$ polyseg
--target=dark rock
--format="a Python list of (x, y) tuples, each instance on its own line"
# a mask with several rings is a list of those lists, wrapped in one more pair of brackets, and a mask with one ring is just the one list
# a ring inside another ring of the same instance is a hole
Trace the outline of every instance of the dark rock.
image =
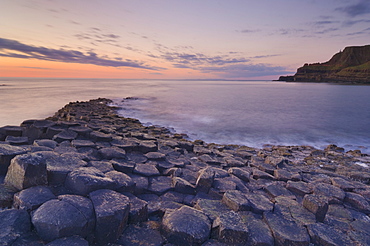
[(166, 155), (162, 153), (158, 152), (149, 152), (145, 154), (145, 158), (146, 157), (150, 160), (165, 160)]
[(27, 145), (29, 141), (28, 137), (21, 137), (7, 136), (5, 140), (8, 143), (12, 145)]
[(187, 196), (194, 197), (194, 196), (181, 193), (173, 191), (168, 191), (160, 197), (162, 201), (171, 201), (179, 203), (183, 203), (185, 199)]
[(134, 162), (130, 161), (112, 160), (111, 162), (113, 166), (113, 168), (117, 171), (125, 173), (132, 173), (134, 169), (136, 164)]
[(79, 136), (85, 137), (89, 137), (90, 134), (93, 130), (91, 128), (83, 126), (71, 126), (73, 127), (69, 127), (69, 130), (76, 132)]
[(98, 153), (101, 155), (103, 159), (109, 159), (107, 160), (116, 159), (126, 159), (126, 154), (125, 150), (121, 149), (117, 147), (109, 147), (105, 148), (102, 148), (98, 150)]
[(252, 177), (255, 179), (264, 179), (273, 180), (276, 178), (270, 174), (266, 172), (259, 170), (255, 168), (254, 168), (252, 172)]
[(0, 175), (5, 175), (8, 169), (9, 164), (10, 166), (11, 159), (15, 157), (17, 155), (25, 154), (27, 151), (27, 149), (23, 147), (14, 146), (6, 144), (0, 144)]
[(299, 195), (299, 196), (303, 196), (307, 194), (309, 194), (313, 192), (312, 186), (309, 184), (305, 182), (301, 181), (296, 182), (292, 181), (288, 181), (287, 184), (286, 188), (291, 191)]
[(144, 163), (148, 160), (146, 156), (145, 158), (145, 155), (141, 153), (135, 152), (130, 152), (132, 153), (127, 153), (127, 157), (129, 161), (131, 161), (135, 163)]
[(152, 228), (149, 226), (129, 225), (117, 242), (118, 243), (122, 245), (129, 246), (159, 246), (164, 245), (164, 240), (161, 235), (158, 229), (156, 228)]
[(134, 224), (141, 222), (144, 222), (148, 220), (148, 202), (145, 201), (136, 197), (132, 197), (134, 198), (130, 198), (130, 206), (129, 219), (129, 223)]
[(345, 192), (339, 188), (335, 186), (329, 184), (323, 183), (319, 183), (314, 185), (314, 194), (325, 196), (329, 198), (329, 204), (337, 203), (341, 203), (345, 197)]
[(229, 190), (236, 190), (236, 184), (232, 179), (228, 179), (228, 177), (224, 178), (215, 178), (213, 184), (213, 186), (218, 192), (223, 193)]
[(292, 219), (297, 223), (301, 225), (305, 225), (316, 223), (316, 216), (303, 207), (301, 204), (289, 197), (280, 196), (275, 198), (274, 213), (278, 213), (282, 215), (286, 218), (288, 219)]
[(195, 192), (195, 186), (194, 186), (184, 179), (177, 177), (173, 177), (172, 179), (172, 183), (175, 191), (180, 193), (187, 194), (194, 194)]
[(338, 177), (335, 177), (331, 178), (331, 181), (334, 186), (338, 187), (343, 190), (346, 191), (351, 191), (356, 188), (355, 187), (352, 183), (342, 178)]
[(249, 200), (251, 208), (251, 211), (255, 213), (261, 214), (265, 212), (272, 211), (274, 207), (274, 204), (265, 196), (261, 194), (255, 193), (248, 193), (244, 196)]
[(254, 214), (250, 212), (243, 211), (238, 213), (242, 221), (248, 229), (248, 234), (247, 245), (254, 246), (273, 246), (274, 244), (274, 239), (270, 230), (267, 224), (265, 223), (259, 218)]
[(362, 196), (358, 194), (351, 192), (346, 192), (346, 195), (344, 201), (349, 204), (356, 209), (365, 213), (370, 213), (370, 205), (368, 201)]
[(114, 171), (114, 169), (112, 163), (109, 161), (90, 161), (87, 166), (89, 167), (93, 167), (104, 173), (111, 172), (109, 171)]
[(295, 199), (295, 197), (291, 192), (281, 185), (279, 184), (273, 183), (271, 184), (266, 186), (265, 189), (265, 190), (270, 196), (275, 197), (280, 196), (291, 197)]
[(203, 169), (198, 172), (198, 177), (196, 181), (196, 188), (198, 192), (203, 192), (207, 193), (212, 186), (215, 174), (215, 172), (212, 168), (206, 167), (208, 168)]
[(292, 173), (284, 169), (278, 169), (274, 170), (274, 176), (277, 180), (282, 181), (287, 181), (292, 179), (293, 175)]
[(130, 208), (130, 203), (129, 198), (121, 194), (111, 190), (102, 189), (90, 193), (89, 196), (94, 206), (96, 217), (95, 235), (95, 239), (98, 245), (105, 245), (109, 242), (115, 242), (119, 237), (122, 233), (126, 227), (128, 219)]
[(72, 146), (77, 148), (88, 147), (94, 148), (96, 146), (95, 143), (89, 140), (72, 140), (72, 143), (71, 141)]
[(20, 236), (30, 232), (31, 228), (30, 216), (25, 210), (9, 209), (0, 211), (0, 226), (1, 230), (0, 237), (0, 245), (13, 245), (11, 244), (17, 240)]
[(86, 196), (88, 194), (93, 191), (101, 189), (114, 189), (116, 186), (116, 182), (109, 178), (97, 169), (93, 167), (82, 167), (76, 169), (68, 174), (65, 182), (65, 186), (73, 192), (74, 194)]
[(187, 206), (182, 206), (182, 207), (173, 211), (168, 210), (165, 214), (163, 218), (162, 224), (163, 234), (166, 238), (168, 242), (178, 245), (199, 245), (206, 241), (209, 238), (211, 230), (211, 223), (207, 216), (202, 212)]
[(13, 196), (16, 191), (14, 188), (7, 186), (3, 184), (0, 184), (0, 210), (4, 208), (8, 208), (12, 206), (13, 200)]
[(33, 142), (34, 147), (35, 146), (41, 146), (48, 147), (52, 149), (56, 148), (58, 143), (55, 141), (48, 139), (38, 139)]
[(154, 141), (146, 140), (148, 141), (140, 141), (138, 145), (138, 146), (135, 147), (136, 150), (140, 152), (145, 154), (146, 153), (151, 152), (155, 152), (159, 149)]
[(133, 193), (135, 189), (136, 184), (135, 183), (129, 176), (121, 172), (115, 171), (111, 171), (105, 174), (107, 177), (112, 179), (116, 184), (116, 186), (115, 190), (119, 192), (129, 192)]
[(343, 233), (336, 230), (329, 226), (322, 223), (317, 223), (309, 225), (308, 224), (307, 228), (313, 243), (317, 245), (330, 246), (352, 245), (352, 243), (348, 236), (347, 236)]
[(135, 188), (134, 193), (136, 195), (141, 194), (145, 192), (147, 192), (149, 185), (149, 181), (147, 177), (146, 177), (135, 175), (129, 174), (131, 175), (129, 175), (135, 184)]
[(43, 204), (33, 213), (32, 218), (32, 222), (39, 236), (44, 240), (48, 242), (52, 241), (58, 238), (71, 236), (75, 235), (79, 235), (83, 237), (87, 236), (89, 232), (87, 230), (88, 226), (88, 220), (83, 213), (79, 210), (73, 205), (68, 202), (61, 200), (50, 200)]
[(226, 205), (231, 209), (235, 211), (243, 211), (250, 210), (250, 205), (249, 201), (244, 195), (241, 191), (237, 190), (229, 190), (224, 193), (222, 200), (222, 202)]
[(236, 157), (238, 158), (230, 157), (225, 157), (224, 160), (226, 163), (225, 167), (241, 167), (246, 166), (246, 161), (244, 161), (240, 158)]
[(92, 141), (97, 142), (110, 142), (112, 139), (112, 135), (103, 133), (103, 132), (94, 131), (90, 133), (90, 139), (91, 137)]
[(245, 245), (247, 241), (249, 233), (248, 234), (248, 229), (239, 216), (240, 215), (232, 211), (223, 214), (216, 218), (212, 225), (213, 231), (214, 236), (220, 241), (229, 245)]
[(133, 173), (138, 174), (144, 176), (150, 177), (151, 176), (156, 176), (160, 175), (160, 173), (156, 167), (156, 166), (148, 164), (136, 164), (135, 168), (134, 169)]
[(66, 237), (57, 239), (45, 245), (48, 246), (89, 246), (89, 244), (86, 240), (79, 236), (72, 236), (70, 237)]
[(312, 194), (309, 194), (304, 196), (303, 201), (302, 203), (305, 208), (312, 212), (316, 216), (316, 220), (322, 222), (325, 218), (328, 208), (328, 202), (325, 197)]
[(235, 167), (228, 169), (228, 173), (232, 174), (239, 178), (240, 179), (245, 182), (249, 182), (250, 176), (250, 172), (241, 168)]
[(56, 142), (60, 143), (64, 141), (71, 141), (75, 139), (76, 139), (78, 134), (76, 132), (69, 130), (63, 130), (63, 131), (55, 135), (54, 136), (52, 140), (56, 141)]
[(47, 167), (48, 179), (49, 184), (51, 184), (60, 185), (64, 183), (67, 176), (70, 172), (77, 168), (82, 167), (87, 165), (87, 163), (79, 158), (75, 156), (64, 155), (60, 155), (54, 152), (46, 151), (48, 152), (39, 152), (44, 158), (46, 162)]
[(172, 189), (172, 178), (170, 177), (163, 176), (160, 176), (156, 177), (150, 178), (149, 182), (149, 186), (148, 190), (153, 193), (157, 195), (161, 195), (168, 191)]
[(14, 208), (27, 210), (29, 212), (36, 209), (48, 200), (55, 199), (56, 197), (48, 187), (40, 186), (35, 186), (23, 190), (19, 192), (14, 195), (14, 205), (13, 203)]
[(8, 126), (10, 125), (6, 126), (0, 127), (0, 133), (6, 136), (8, 136), (21, 137), (23, 132), (23, 128), (19, 126)]
[(202, 199), (198, 199), (194, 207), (199, 210), (206, 214), (211, 220), (212, 221), (213, 221), (222, 214), (226, 213), (227, 212), (231, 210), (224, 204), (222, 202), (218, 200)]
[(22, 235), (10, 245), (14, 246), (43, 246), (45, 245), (41, 239), (37, 235), (35, 232), (31, 232), (23, 234)]
[(295, 222), (293, 220), (289, 220), (279, 215), (271, 213), (264, 213), (264, 220), (268, 225), (274, 237), (275, 241), (275, 245), (283, 246), (284, 245), (310, 245), (310, 238), (305, 228), (300, 226)]
[(45, 159), (40, 154), (31, 153), (33, 154), (29, 154), (19, 155), (12, 159), (11, 164), (8, 169), (7, 174), (5, 178), (5, 184), (9, 185), (19, 190), (25, 189), (34, 186), (43, 185), (47, 185), (47, 172)]

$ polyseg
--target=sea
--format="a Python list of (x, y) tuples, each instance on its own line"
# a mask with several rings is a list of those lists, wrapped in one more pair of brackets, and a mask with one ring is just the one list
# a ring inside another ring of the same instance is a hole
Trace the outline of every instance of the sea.
[(266, 145), (307, 145), (322, 149), (331, 143), (349, 150), (359, 149), (364, 153), (370, 154), (370, 86), (354, 85), (344, 85), (325, 83), (302, 83), (267, 81), (232, 81), (210, 80), (170, 80), (86, 79), (26, 78), (0, 78), (0, 126), (11, 125), (18, 125), (26, 119), (42, 119), (52, 115), (59, 109), (71, 101), (84, 101), (101, 97), (113, 99), (114, 105), (120, 107), (119, 114), (125, 117), (138, 118), (144, 125), (157, 125), (166, 127), (177, 133), (186, 133), (191, 140), (201, 139), (208, 143), (229, 144), (236, 144), (259, 148)]

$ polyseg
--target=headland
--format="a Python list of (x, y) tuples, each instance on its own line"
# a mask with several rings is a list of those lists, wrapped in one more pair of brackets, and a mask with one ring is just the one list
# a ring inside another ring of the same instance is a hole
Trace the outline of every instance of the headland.
[(155, 126), (143, 126), (138, 120), (118, 116), (109, 99), (97, 99), (86, 102), (71, 102), (46, 120), (26, 120), (19, 126), (0, 127), (0, 174), (5, 178), (0, 187), (0, 224), (3, 231), (0, 235), (0, 245), (311, 245), (370, 245), (370, 156), (357, 151), (348, 151), (330, 144), (324, 151), (308, 146), (270, 146), (260, 149), (237, 145), (223, 145), (187, 140), (185, 135), (173, 133), (166, 128)]

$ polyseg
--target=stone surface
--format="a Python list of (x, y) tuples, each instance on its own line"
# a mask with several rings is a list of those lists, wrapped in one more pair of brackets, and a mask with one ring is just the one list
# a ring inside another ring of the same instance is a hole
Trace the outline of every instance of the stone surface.
[(109, 242), (115, 242), (120, 236), (126, 227), (128, 220), (130, 208), (130, 203), (129, 198), (121, 194), (114, 191), (105, 189), (90, 192), (89, 196), (94, 206), (96, 218), (95, 234), (95, 238), (98, 245), (105, 245)]
[(19, 190), (25, 189), (34, 186), (43, 185), (47, 185), (47, 172), (45, 159), (41, 155), (37, 154), (26, 154), (22, 155), (19, 155), (12, 159), (11, 164), (9, 167), (7, 174), (5, 178), (5, 184), (12, 186)]
[(267, 224), (262, 221), (257, 215), (251, 212), (243, 211), (239, 213), (241, 220), (245, 225), (247, 227), (248, 231), (247, 245), (256, 246), (262, 245), (267, 246), (273, 246), (274, 244), (274, 238)]
[(70, 173), (68, 175), (66, 179), (65, 186), (73, 192), (74, 194), (86, 196), (91, 192), (96, 190), (103, 189), (115, 189), (116, 185), (115, 181), (108, 177), (103, 173), (97, 169), (92, 167), (82, 167), (76, 169)]
[(75, 235), (80, 235), (83, 237), (88, 236), (86, 235), (90, 232), (86, 229), (89, 227), (88, 223), (89, 219), (87, 219), (83, 213), (74, 206), (68, 202), (61, 200), (54, 199), (48, 201), (40, 206), (32, 215), (32, 222), (39, 236), (44, 240), (49, 242), (62, 237), (67, 237)]
[(144, 226), (142, 227), (138, 225), (130, 225), (123, 233), (121, 237), (119, 238), (118, 243), (122, 245), (129, 246), (160, 246), (164, 244), (164, 240), (160, 233), (158, 229), (154, 228), (152, 228), (149, 226)]
[(264, 219), (268, 225), (274, 237), (275, 241), (275, 245), (283, 246), (286, 245), (309, 245), (310, 241), (310, 238), (306, 229), (302, 227), (297, 224), (292, 220), (288, 220), (285, 218), (279, 215), (271, 213), (264, 213)]
[(49, 200), (57, 198), (55, 196), (49, 188), (44, 186), (35, 186), (23, 190), (19, 192), (14, 195), (14, 202), (13, 207), (19, 209), (24, 209), (28, 211), (29, 212), (36, 209), (44, 203)]
[(187, 206), (183, 206), (177, 210), (171, 211), (167, 211), (164, 216), (162, 224), (164, 233), (164, 235), (169, 242), (178, 245), (197, 245), (201, 244), (207, 240), (210, 236), (211, 228), (211, 223), (207, 216), (202, 212)]
[(225, 243), (229, 245), (245, 245), (248, 239), (249, 234), (248, 229), (242, 221), (241, 217), (233, 211), (231, 211), (226, 213), (222, 214), (214, 221), (212, 226), (214, 231), (215, 237), (221, 242)]
[(45, 245), (48, 246), (89, 246), (89, 244), (86, 240), (79, 236), (72, 236), (70, 237), (66, 237), (57, 239)]
[(309, 225), (308, 226), (307, 228), (313, 243), (317, 244), (315, 245), (332, 246), (351, 245), (351, 241), (348, 236), (347, 236), (343, 233), (334, 229), (333, 228), (322, 223), (317, 223)]
[(206, 168), (199, 171), (198, 177), (196, 181), (196, 187), (197, 191), (203, 192), (207, 193), (212, 186), (215, 174), (215, 171), (211, 168)]
[(235, 211), (244, 211), (252, 209), (249, 201), (244, 195), (241, 191), (237, 190), (232, 190), (225, 192), (221, 201), (231, 209)]
[(326, 197), (310, 194), (306, 195), (305, 195), (303, 199), (303, 206), (314, 214), (315, 214), (316, 220), (322, 222), (325, 218), (328, 208), (328, 202)]
[(274, 207), (274, 204), (265, 196), (264, 195), (255, 193), (256, 194), (248, 193), (250, 194), (245, 194), (245, 196), (248, 200), (250, 203), (251, 210), (252, 212), (261, 214), (264, 212), (272, 211)]
[(10, 245), (17, 240), (20, 236), (30, 232), (31, 228), (30, 216), (25, 210), (9, 209), (0, 211), (0, 226), (1, 230), (0, 237), (0, 245)]

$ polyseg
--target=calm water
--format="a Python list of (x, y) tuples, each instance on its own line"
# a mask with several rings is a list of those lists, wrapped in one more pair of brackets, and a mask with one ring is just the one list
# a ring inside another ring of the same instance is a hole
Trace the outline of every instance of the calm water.
[[(321, 148), (333, 143), (348, 149), (360, 149), (366, 153), (370, 153), (370, 86), (352, 86), (346, 85), (289, 83), (265, 81), (189, 81), (111, 80), (89, 79), (0, 79), (0, 90), (0, 125), (19, 125), (24, 119), (43, 118), (51, 115), (68, 102), (103, 97), (114, 99), (115, 103), (123, 108), (120, 112), (123, 116), (138, 118), (144, 123), (166, 126), (187, 134), (193, 139), (202, 139), (208, 142), (243, 144), (254, 147), (260, 147), (264, 144), (303, 145), (310, 145)], [(127, 97), (135, 97), (136, 100), (121, 100)]]

